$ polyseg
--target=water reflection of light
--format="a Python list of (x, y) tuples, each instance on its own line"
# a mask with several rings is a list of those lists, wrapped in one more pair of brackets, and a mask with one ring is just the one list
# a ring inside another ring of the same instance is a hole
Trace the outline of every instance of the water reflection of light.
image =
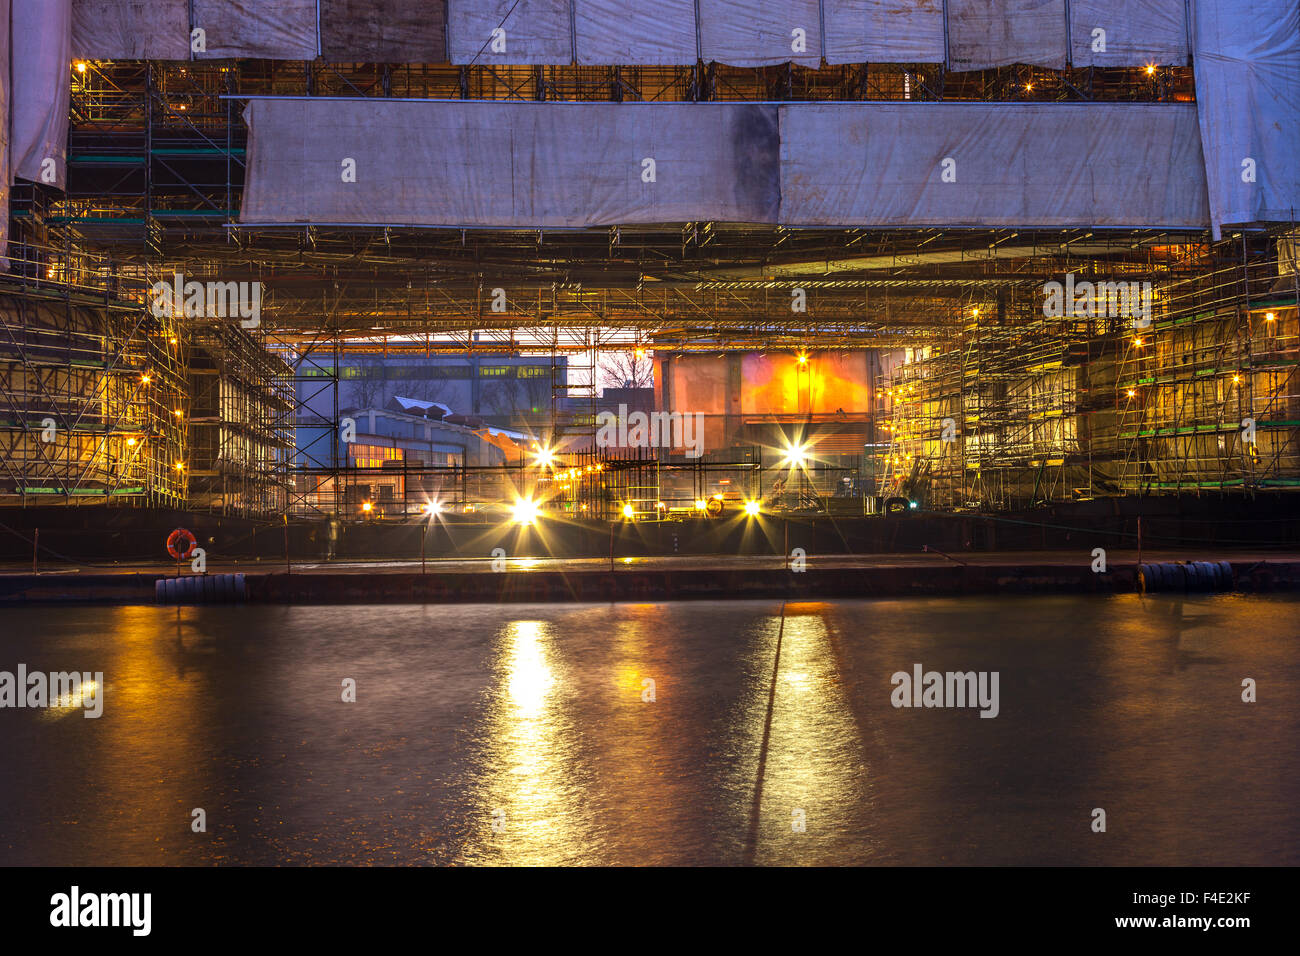
[(525, 620), (510, 622), (504, 630), (500, 661), (503, 672), (500, 696), (493, 708), (487, 737), (489, 770), (481, 797), (485, 815), (480, 825), (487, 827), (492, 817), (503, 811), (502, 831), (492, 833), (488, 841), (489, 859), (510, 864), (541, 865), (562, 862), (574, 844), (564, 836), (573, 829), (572, 815), (578, 802), (566, 788), (569, 739), (555, 696), (558, 680), (553, 660), (553, 631), (547, 622)]
[(51, 697), (48, 709), (44, 711), (43, 716), (47, 719), (55, 719), (63, 717), (84, 706), (93, 710), (100, 689), (97, 681), (91, 680), (80, 682), (79, 689), (71, 692)]
[(81, 682), (79, 690), (61, 695), (50, 703), (52, 707), (66, 708), (81, 707), (85, 700), (92, 705), (100, 687), (97, 682), (93, 680)]
[[(787, 606), (773, 695), (773, 663), (779, 619), (773, 621), (773, 634), (755, 647), (763, 676), (747, 700), (743, 721), (753, 762), (745, 761), (748, 779), (743, 786), (748, 795), (743, 812), (751, 818), (747, 860), (762, 863), (808, 863), (823, 860), (853, 862), (843, 856), (844, 846), (836, 840), (871, 795), (863, 743), (841, 684), (841, 678), (824, 617), (826, 605), (806, 604)], [(876, 840), (862, 833), (855, 849), (864, 861), (871, 858)], [(807, 832), (792, 833), (792, 811), (805, 811)]]
[(539, 717), (543, 712), (547, 696), (555, 680), (547, 662), (541, 623), (536, 621), (519, 621), (509, 625), (509, 635), (507, 693), (516, 710), (516, 716), (530, 720)]
[(207, 806), (215, 784), (210, 761), (197, 758), (211, 733), (212, 678), (206, 663), (197, 664), (192, 672), (176, 675), (177, 657), (195, 644), (204, 609), (127, 606), (104, 609), (101, 620), (103, 632), (112, 635), (112, 654), (103, 662), (104, 682), (113, 684), (113, 693), (104, 700), (104, 719), (83, 721), (96, 732), (96, 751), (83, 770), (103, 796), (77, 821), (90, 832), (98, 833), (106, 844), (130, 848), (114, 859), (133, 865), (182, 860), (195, 846), (186, 827), (178, 829), (185, 839), (177, 842), (166, 836), (155, 842), (140, 839), (142, 821), (159, 821), (160, 833), (172, 833), (161, 821), (171, 820), (179, 807)]

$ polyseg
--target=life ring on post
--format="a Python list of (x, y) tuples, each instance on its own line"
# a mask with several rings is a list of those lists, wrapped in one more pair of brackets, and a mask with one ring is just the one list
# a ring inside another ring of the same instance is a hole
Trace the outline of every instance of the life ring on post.
[[(178, 528), (171, 532), (166, 543), (167, 550), (173, 559), (180, 561), (189, 557), (197, 546), (197, 539), (188, 529)], [(178, 550), (178, 546), (183, 542), (187, 542), (184, 550)]]

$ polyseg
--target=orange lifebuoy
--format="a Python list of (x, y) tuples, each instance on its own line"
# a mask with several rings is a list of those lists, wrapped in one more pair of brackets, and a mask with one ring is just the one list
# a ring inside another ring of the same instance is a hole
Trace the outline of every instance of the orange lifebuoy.
[[(173, 559), (180, 561), (188, 557), (197, 546), (197, 539), (188, 529), (178, 528), (171, 532), (167, 540), (166, 547)], [(177, 547), (181, 541), (189, 542), (184, 550), (180, 552)]]

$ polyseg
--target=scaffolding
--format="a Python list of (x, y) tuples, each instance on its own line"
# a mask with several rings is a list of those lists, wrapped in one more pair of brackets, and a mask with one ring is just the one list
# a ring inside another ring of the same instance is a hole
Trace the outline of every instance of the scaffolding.
[(1297, 323), (1297, 274), (1294, 267), (1294, 244), (1283, 237), (1253, 245), (1243, 236), (1224, 251), (1238, 253), (1238, 260), (1171, 286), (1166, 311), (1151, 327), (1124, 338), (1116, 392), (1119, 438), (1124, 448), (1121, 488), (1126, 493), (1193, 493), (1290, 489), (1300, 487), (1300, 395), (1300, 327)]
[(1237, 237), (1209, 248), (1194, 244), (1153, 283), (1149, 314), (1120, 314), (1108, 305), (1096, 315), (1047, 318), (1042, 287), (1012, 290), (995, 301), (967, 303), (959, 341), (947, 348), (921, 347), (894, 352), (876, 401), (886, 438), (873, 457), (881, 493), (940, 509), (1004, 510), (1115, 494), (1246, 492), (1300, 488), (1300, 383), (1295, 372), (1300, 353), (1294, 244), (1285, 233)]
[(878, 468), (884, 495), (910, 498), (934, 508), (1004, 509), (1064, 498), (1093, 497), (1098, 481), (1104, 481), (1108, 449), (1094, 438), (1099, 426), (1089, 401), (1106, 373), (1106, 338), (1094, 322), (1047, 321), (1000, 307), (992, 315), (975, 305), (958, 343), (950, 350), (917, 350), (898, 365), (878, 400), (886, 403), (888, 444)]
[(242, 328), (240, 323), (203, 318), (194, 322), (190, 331), (192, 355), (189, 371), (191, 411), (189, 416), (192, 463), (190, 474), (190, 506), (222, 514), (263, 515), (285, 512), (288, 506), (288, 469), (286, 459), (294, 444), (286, 422), (294, 401), (291, 394), (292, 369), (283, 359), (265, 348), (260, 336)]
[(154, 315), (147, 305), (148, 281), (133, 269), (121, 270), (111, 260), (65, 247), (59, 250), (20, 242), (10, 246), (11, 273), (0, 280), (0, 503), (24, 506), (59, 504), (123, 504), (175, 508), (187, 501), (188, 446), (185, 420), (187, 345), (183, 331), (171, 317)]
[[(595, 449), (598, 352), (597, 348), (598, 336), (590, 329), (564, 330), (557, 325), (553, 331), (550, 386), (550, 421), (549, 434), (541, 437), (547, 446), (568, 449)], [(562, 338), (569, 340), (562, 346)]]
[[(72, 74), (67, 195), (14, 190), (15, 218), (30, 194), (42, 242), (67, 245), (55, 274), (77, 245), (114, 249), (122, 271), (219, 275), (223, 281), (263, 281), (276, 298), (263, 338), (231, 340), (196, 327), (168, 356), (149, 356), (150, 366), (177, 363), (176, 408), (114, 413), (119, 420), (180, 429), (175, 456), (203, 474), (159, 474), (160, 500), (183, 500), (190, 488), (204, 507), (242, 512), (351, 515), (367, 476), (353, 473), (340, 449), (339, 350), (552, 354), (549, 395), (516, 404), (531, 436), (576, 450), (591, 445), (598, 350), (652, 343), (657, 350), (725, 352), (826, 347), (881, 349), (900, 356), (865, 421), (834, 426), (862, 441), (868, 478), (853, 488), (949, 508), (1002, 508), (1111, 494), (1284, 487), (1295, 473), (1295, 292), (1274, 291), (1265, 241), (1255, 236), (1209, 250), (1200, 235), (1150, 230), (798, 230), (706, 222), (567, 231), (259, 226), (236, 222), (245, 171), (244, 97), (261, 95), (586, 102), (1087, 101), (1191, 102), (1195, 93), (1191, 68), (1049, 70), (1021, 65), (951, 74), (938, 64), (858, 64), (820, 68), (515, 66), (242, 60), (81, 62)], [(1164, 297), (1150, 343), (1138, 347), (1124, 323), (1046, 320), (1037, 282), (1064, 268), (1153, 279)], [(663, 476), (688, 474), (663, 455), (625, 465), (616, 491), (651, 509), (686, 495)], [(505, 477), (465, 470), (412, 477), (397, 509), (405, 514), (425, 489), (453, 488), (462, 507), (484, 499)], [(485, 287), (509, 282), (510, 313), (485, 312)], [(1221, 302), (1196, 273), (1224, 272)], [(724, 424), (742, 445), (757, 433), (746, 421)], [(1229, 430), (1234, 415), (1255, 425), (1250, 443)], [(788, 303), (795, 287), (808, 293), (808, 312), (793, 314)], [(42, 262), (18, 268), (31, 281), (45, 281)]]
[(863, 514), (863, 499), (840, 494), (845, 478), (857, 477), (853, 468), (812, 461), (794, 464), (780, 454), (756, 446), (735, 448), (692, 459), (643, 449), (616, 456), (596, 448), (538, 456), (528, 449), (514, 460), (496, 465), (412, 465), (404, 460), (393, 460), (394, 467), (349, 467), (330, 480), (341, 483), (344, 519), (372, 522), (405, 522), (422, 517), (468, 515), (491, 521), (520, 520), (519, 502), (529, 504), (528, 514), (559, 520), (662, 521), (747, 512), (747, 506), (767, 514)]
[(42, 215), (22, 219), (20, 237), (9, 247), (10, 272), (0, 278), (0, 503), (11, 505), (121, 503), (147, 507), (192, 508), (246, 516), (284, 511), (285, 458), (290, 444), (282, 424), (288, 404), (289, 368), (264, 347), (261, 335), (243, 329), (237, 318), (217, 317), (206, 301), (201, 308), (175, 307), (157, 293), (174, 279), (85, 250), (66, 232), (61, 248), (27, 241), (31, 235), (48, 235)]

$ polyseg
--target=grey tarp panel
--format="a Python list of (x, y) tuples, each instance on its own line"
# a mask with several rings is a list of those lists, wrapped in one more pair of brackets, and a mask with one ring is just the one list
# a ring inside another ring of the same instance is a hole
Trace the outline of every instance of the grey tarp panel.
[[(449, 22), (448, 39), (450, 62), (455, 63), (563, 65), (573, 62), (572, 24), (570, 0), (451, 0), (448, 13)], [(493, 50), (493, 31), (499, 28), (504, 32), (500, 39), (505, 50)]]
[(949, 64), (954, 71), (977, 70), (1018, 63), (1061, 69), (1067, 64), (1065, 0), (948, 0)]
[(321, 55), (329, 62), (443, 63), (447, 60), (446, 34), (447, 0), (319, 0)]
[(1135, 67), (1147, 65), (1187, 65), (1188, 58), (1187, 0), (1070, 0), (1070, 25), (1071, 59), (1074, 66)]
[(825, 58), (828, 64), (875, 62), (908, 63), (942, 63), (945, 58), (943, 0), (824, 0)]
[(53, 160), (54, 180), (50, 184), (64, 190), (66, 184), (66, 151), (69, 108), (71, 45), (71, 0), (12, 0), (11, 75), (11, 133), (10, 146), (12, 175), (41, 183), (43, 166), (47, 159)]
[(694, 0), (654, 0), (648, 3), (637, 0), (574, 0), (577, 63), (585, 65), (689, 65), (697, 62), (698, 52)]
[[(542, 228), (704, 220), (774, 223), (779, 201), (777, 108), (738, 104), (629, 104), (267, 99), (251, 101), (244, 115), (249, 127), (248, 168), (240, 218), (242, 222), (384, 224)], [(356, 183), (342, 182), (343, 160), (356, 160)], [(655, 160), (655, 183), (643, 182), (644, 159)]]
[(701, 59), (741, 67), (755, 67), (790, 62), (817, 68), (821, 62), (821, 42), (820, 5), (818, 0), (698, 0)]
[(158, 59), (189, 60), (189, 0), (73, 0), (72, 56), (90, 59)]
[(262, 0), (193, 0), (193, 27), (205, 30), (206, 52), (194, 54), (199, 58), (222, 58), (315, 59), (318, 48), (316, 0), (277, 0), (273, 3)]
[[(1195, 107), (1189, 104), (875, 103), (781, 106), (781, 224), (799, 226), (883, 226), (1134, 227), (1205, 228), (1207, 203)], [(955, 182), (944, 182), (944, 160), (954, 160)]]
[[(10, 82), (10, 38), (8, 29), (0, 29), (0, 271), (7, 271), (9, 267), (7, 256), (7, 236), (9, 224), (10, 189), (9, 152)], [(10, 20), (10, 0), (0, 0), (0, 24), (8, 24)]]
[[(1294, 0), (1256, 0), (1250, 5), (1228, 0), (1196, 0), (1194, 69), (1214, 237), (1218, 238), (1221, 225), (1300, 220), (1300, 5)], [(1253, 167), (1253, 183), (1243, 179)]]

